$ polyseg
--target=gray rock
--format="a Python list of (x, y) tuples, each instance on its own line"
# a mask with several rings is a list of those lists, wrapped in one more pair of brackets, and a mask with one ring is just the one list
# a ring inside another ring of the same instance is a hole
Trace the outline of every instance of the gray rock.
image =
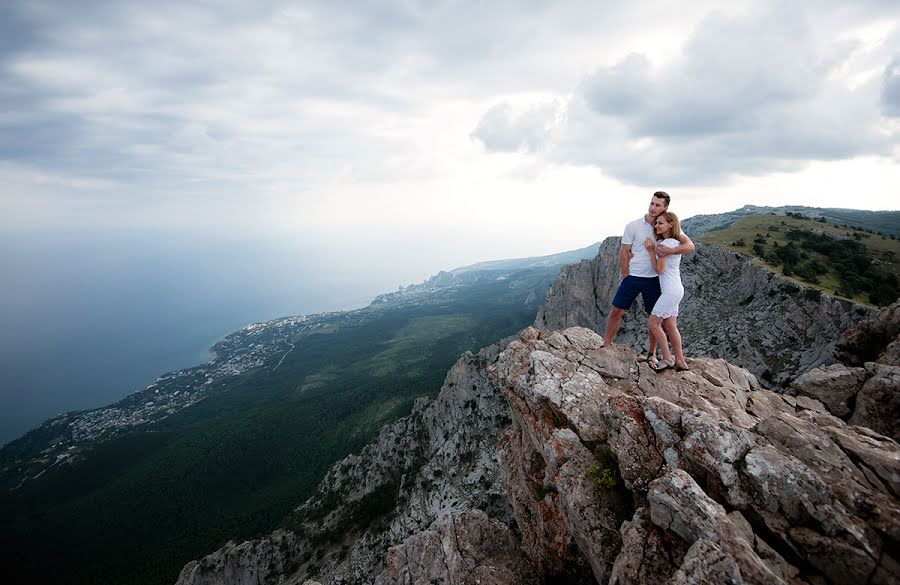
[(900, 441), (900, 366), (875, 363), (867, 363), (865, 369), (867, 379), (857, 395), (855, 405), (852, 416), (847, 420), (851, 424), (865, 426), (875, 431)]
[(851, 366), (861, 366), (868, 362), (881, 362), (889, 365), (900, 366), (900, 299), (862, 322), (852, 330), (847, 332), (840, 341), (836, 349), (836, 357), (842, 362)]
[(198, 561), (192, 561), (183, 568), (178, 579), (178, 583), (190, 583), (196, 585), (216, 585), (223, 583), (238, 585), (255, 585), (259, 583), (274, 581), (284, 574), (291, 572), (293, 559), (299, 548), (298, 538), (293, 533), (279, 530), (262, 539), (240, 543), (229, 542), (217, 552)]
[[(518, 337), (476, 355), (466, 354), (451, 370), (437, 399), (419, 401), (410, 416), (384, 428), (375, 442), (331, 468), (315, 496), (299, 507), (288, 530), (239, 545), (232, 544), (184, 568), (179, 583), (273, 583), (295, 585), (312, 578), (324, 585), (359, 583), (537, 583), (543, 581), (628, 584), (690, 583), (883, 584), (900, 582), (900, 447), (895, 440), (830, 414), (821, 401), (806, 395), (781, 395), (762, 388), (753, 374), (722, 359), (689, 358), (690, 371), (654, 373), (629, 347), (600, 348), (600, 336), (584, 327), (551, 332), (528, 327)], [(875, 397), (895, 379), (894, 367), (875, 363), (864, 368)], [(378, 501), (380, 514), (365, 514)], [(842, 375), (845, 383), (856, 384), (857, 377)]]
[[(371, 583), (385, 568), (387, 548), (401, 544), (408, 538), (429, 528), (435, 520), (447, 514), (476, 509), (512, 525), (511, 510), (503, 494), (495, 452), (498, 437), (509, 422), (509, 407), (487, 373), (487, 364), (495, 359), (499, 348), (493, 345), (476, 354), (467, 353), (452, 367), (436, 400), (418, 399), (411, 415), (383, 428), (376, 439), (358, 454), (351, 455), (334, 465), (320, 484), (317, 494), (297, 509), (288, 523), (293, 546), (288, 551), (291, 562), (282, 563), (271, 574), (294, 584), (311, 577), (326, 585), (346, 583)], [(227, 546), (196, 563), (209, 567), (207, 580), (201, 582), (199, 572), (185, 568), (177, 584), (236, 583), (222, 561), (235, 555)], [(271, 536), (241, 546), (266, 548)]]
[(846, 419), (852, 412), (851, 405), (866, 380), (865, 368), (849, 368), (841, 363), (833, 365), (817, 368), (805, 373), (791, 384), (791, 390), (797, 394), (814, 398), (822, 402), (831, 414)]
[(521, 550), (514, 535), (506, 525), (490, 518), (479, 509), (458, 513), (448, 513), (437, 520), (426, 530), (409, 537), (401, 544), (388, 549), (386, 568), (375, 580), (376, 585), (430, 585), (434, 583), (457, 583), (461, 585), (535, 585), (539, 582)]
[[(900, 477), (900, 448), (897, 443), (870, 430), (850, 425), (825, 412), (818, 400), (786, 398), (758, 388), (752, 375), (718, 360), (692, 359), (690, 372), (653, 373), (632, 354), (614, 353), (630, 363), (627, 380), (602, 374), (596, 381), (588, 351), (561, 342), (574, 332), (540, 333), (529, 331), (502, 351), (495, 370), (501, 389), (509, 396), (513, 423), (501, 444), (503, 476), (528, 555), (544, 575), (560, 566), (589, 566), (597, 582), (631, 583), (652, 581), (642, 567), (654, 567), (655, 581), (769, 583), (826, 580), (836, 584), (898, 579), (896, 551), (900, 536), (900, 507), (891, 478)], [(608, 554), (616, 541), (605, 518), (616, 513), (610, 485), (624, 485), (639, 509), (619, 533), (618, 555)], [(683, 557), (662, 554), (657, 544), (677, 537), (683, 544)], [(574, 468), (601, 489), (589, 490), (565, 473)], [(730, 520), (727, 510), (741, 510), (744, 522)], [(592, 549), (586, 542), (586, 533), (606, 546)], [(786, 559), (803, 559), (804, 567), (793, 566)], [(580, 329), (575, 336), (583, 346), (586, 333)], [(578, 515), (571, 514), (569, 502), (577, 502)]]

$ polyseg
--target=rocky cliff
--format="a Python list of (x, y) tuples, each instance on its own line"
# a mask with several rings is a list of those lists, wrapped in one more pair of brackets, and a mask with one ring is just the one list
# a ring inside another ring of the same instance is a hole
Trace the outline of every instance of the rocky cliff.
[[(869, 307), (837, 300), (797, 284), (753, 264), (750, 257), (697, 243), (697, 251), (683, 258), (681, 270), (685, 291), (678, 320), (686, 355), (720, 357), (749, 370), (767, 387), (785, 387), (799, 375), (813, 368), (834, 362), (834, 350), (841, 335), (872, 313)], [(619, 238), (606, 238), (596, 259), (562, 267), (534, 324), (540, 329), (553, 330), (582, 326), (602, 333), (620, 277), (618, 265)], [(646, 320), (639, 300), (624, 318), (615, 342), (646, 352), (647, 341)]]
[[(376, 440), (357, 455), (350, 455), (332, 468), (320, 484), (317, 494), (296, 510), (284, 529), (251, 543), (230, 543), (206, 558), (188, 564), (179, 576), (178, 584), (213, 584), (302, 583), (307, 576), (317, 576), (329, 583), (390, 583), (401, 582), (401, 575), (421, 571), (447, 570), (443, 565), (428, 568), (434, 547), (440, 548), (442, 539), (469, 543), (464, 551), (457, 551), (459, 567), (482, 563), (501, 542), (516, 542), (510, 527), (516, 525), (500, 481), (495, 447), (500, 434), (510, 423), (509, 407), (486, 369), (498, 356), (498, 346), (487, 347), (476, 355), (467, 353), (450, 370), (437, 399), (420, 399), (409, 416), (383, 428)], [(502, 547), (492, 565), (507, 563), (516, 576), (529, 566), (515, 546)], [(405, 559), (418, 559), (412, 566), (404, 565)]]
[[(315, 496), (301, 506), (283, 529), (256, 541), (229, 545), (184, 569), (178, 583), (303, 583), (310, 578), (321, 584), (538, 583), (685, 584), (689, 583), (886, 584), (900, 581), (900, 446), (892, 439), (830, 413), (814, 388), (798, 379), (793, 396), (762, 389), (753, 373), (717, 358), (689, 358), (690, 371), (654, 373), (628, 346), (601, 348), (602, 338), (586, 328), (572, 327), (557, 332), (528, 328), (516, 338), (458, 360), (435, 401), (419, 401), (410, 416), (386, 428), (372, 445), (332, 467)], [(873, 361), (861, 367), (895, 376), (897, 366)], [(876, 348), (876, 361), (890, 353)]]
[(851, 424), (864, 426), (900, 441), (900, 300), (893, 304), (846, 333), (839, 343), (835, 353), (838, 363), (814, 369), (806, 373), (791, 384), (789, 394), (813, 397), (823, 402), (830, 412)]

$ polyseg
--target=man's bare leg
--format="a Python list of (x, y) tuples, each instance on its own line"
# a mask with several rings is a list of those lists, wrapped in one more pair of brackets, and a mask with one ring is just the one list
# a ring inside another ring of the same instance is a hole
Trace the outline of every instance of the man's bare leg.
[(604, 342), (604, 347), (608, 347), (613, 345), (613, 340), (619, 327), (622, 317), (626, 311), (623, 309), (613, 306), (607, 320), (604, 336), (603, 338)]

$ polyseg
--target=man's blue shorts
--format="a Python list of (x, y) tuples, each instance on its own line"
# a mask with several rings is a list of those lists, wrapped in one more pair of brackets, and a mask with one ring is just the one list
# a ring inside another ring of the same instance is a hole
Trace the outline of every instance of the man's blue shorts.
[(628, 275), (621, 283), (612, 302), (613, 306), (625, 310), (629, 310), (639, 293), (641, 294), (645, 311), (649, 315), (661, 294), (659, 279), (658, 277), (640, 277)]

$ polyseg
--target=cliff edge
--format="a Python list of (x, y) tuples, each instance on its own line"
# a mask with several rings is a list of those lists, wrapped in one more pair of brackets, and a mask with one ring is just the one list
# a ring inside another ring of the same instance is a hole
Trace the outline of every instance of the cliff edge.
[[(893, 439), (832, 414), (811, 385), (793, 395), (768, 391), (750, 371), (717, 358), (689, 358), (690, 372), (654, 372), (627, 346), (603, 348), (601, 337), (586, 328), (572, 327), (557, 331), (528, 330), (478, 354), (467, 354), (452, 368), (437, 399), (419, 401), (411, 415), (384, 429), (372, 445), (334, 466), (311, 499), (302, 505), (283, 529), (259, 540), (231, 544), (183, 569), (178, 584), (223, 583), (344, 584), (519, 583), (685, 584), (689, 583), (888, 584), (900, 581), (900, 447)], [(886, 376), (898, 366), (867, 361)]]

